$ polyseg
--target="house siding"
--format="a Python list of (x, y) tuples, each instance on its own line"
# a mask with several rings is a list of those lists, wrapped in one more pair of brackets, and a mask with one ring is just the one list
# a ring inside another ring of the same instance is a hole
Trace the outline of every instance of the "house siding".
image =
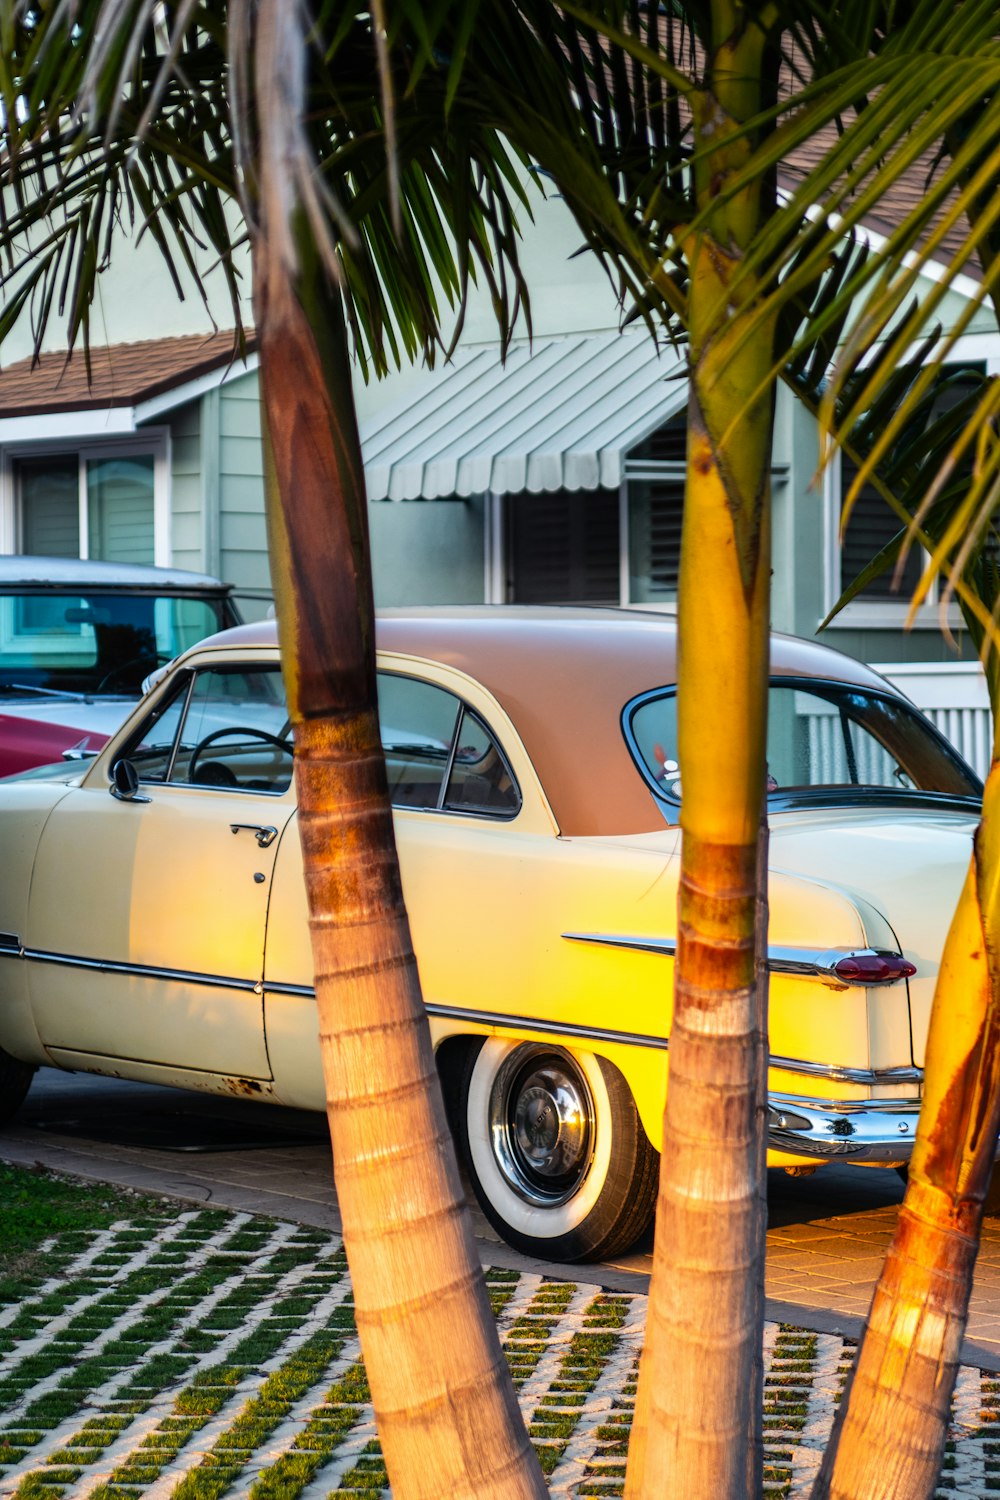
[[(257, 373), (251, 373), (223, 384), (218, 393), (218, 554), (220, 574), (238, 588), (270, 589), (266, 530), (262, 449), (261, 445), (259, 387)], [(243, 608), (248, 617), (264, 611), (265, 605), (256, 610), (245, 604)]]
[[(380, 606), (484, 601), (484, 503), (480, 496), (467, 501), (372, 505), (369, 511), (376, 601)], [(270, 588), (265, 515), (258, 376), (253, 373), (228, 382), (205, 400), (206, 411), (213, 396), (218, 410), (218, 572), (238, 588), (265, 589)], [(206, 463), (206, 493), (212, 483)]]
[(462, 501), (376, 502), (369, 507), (375, 598), (377, 606), (482, 603), (485, 597), (485, 569), (484, 560), (485, 514), (484, 497), (476, 496)]
[(171, 560), (174, 566), (199, 571), (206, 571), (202, 530), (203, 501), (201, 467), (201, 423), (200, 402), (194, 401), (172, 412), (169, 422), (170, 432)]

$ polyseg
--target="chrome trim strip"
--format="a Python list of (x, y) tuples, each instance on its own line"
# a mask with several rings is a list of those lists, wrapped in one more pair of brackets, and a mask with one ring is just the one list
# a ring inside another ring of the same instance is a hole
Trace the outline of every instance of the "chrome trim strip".
[(0, 932), (0, 952), (5, 952), (19, 954), (21, 950), (21, 945), (19, 936), (11, 933)]
[[(834, 965), (845, 957), (864, 957), (879, 956), (882, 951), (869, 948), (818, 949), (775, 945), (768, 945), (768, 968), (773, 973), (818, 978), (837, 988), (845, 988), (852, 983), (862, 983), (865, 988), (873, 987), (872, 983), (845, 979), (836, 972)], [(677, 948), (677, 939), (668, 937), (634, 936), (625, 934), (566, 932), (561, 935), (566, 940), (653, 953), (665, 956), (675, 956)], [(875, 983), (892, 985), (900, 980), (889, 980)], [(888, 956), (897, 957), (901, 956), (894, 953)]]
[(818, 1063), (770, 1054), (769, 1067), (807, 1076), (824, 1078), (836, 1082), (873, 1086), (923, 1082), (923, 1070), (915, 1066), (904, 1066), (880, 1069), (856, 1068), (843, 1065)]
[[(7, 947), (0, 940), (0, 955), (24, 958), (39, 962), (140, 977), (166, 979), (206, 986), (314, 999), (315, 989), (310, 986), (268, 981), (263, 982), (176, 969), (70, 956), (47, 951)], [(463, 1020), (503, 1030), (530, 1031), (667, 1051), (669, 1047), (669, 1038), (524, 1015), (510, 1015), (430, 1002), (424, 1006), (428, 1014), (446, 1019)], [(826, 1079), (832, 1082), (874, 1086), (922, 1082), (923, 1070), (918, 1067), (867, 1069), (795, 1059), (772, 1054), (769, 1059), (769, 1067), (806, 1076)]]
[(260, 991), (260, 981), (208, 974), (171, 968), (65, 955), (41, 950), (21, 949), (19, 956), (38, 962), (140, 977), (174, 980), (199, 985), (248, 991)]
[(675, 938), (639, 937), (616, 934), (571, 932), (560, 934), (565, 940), (654, 953), (666, 956), (675, 956), (677, 945)]
[(503, 1015), (428, 1002), (425, 1007), (428, 1014), (451, 1019), (464, 1019), (498, 1028), (556, 1034), (650, 1048), (656, 1050), (667, 1050), (669, 1046), (668, 1038), (620, 1031), (615, 1029), (580, 1025), (559, 1021), (515, 1015)]
[[(601, 1040), (662, 1050), (669, 1050), (669, 1039), (605, 1028), (589, 1027), (572, 1023), (518, 1015), (507, 1015), (426, 1001), (425, 1008), (428, 1014), (448, 1019), (466, 1020), (500, 1029), (530, 1030), (547, 1034), (559, 1034), (593, 1040)], [(873, 1086), (923, 1082), (923, 1070), (916, 1067), (899, 1067), (883, 1069), (867, 1069), (795, 1059), (772, 1054), (769, 1059), (769, 1067), (836, 1082)], [(266, 992), (312, 998), (316, 992), (310, 987), (264, 981)]]
[[(502, 1029), (568, 1036), (592, 1041), (596, 1040), (650, 1048), (656, 1050), (668, 1050), (668, 1038), (626, 1032), (614, 1029), (580, 1025), (572, 1023), (520, 1015), (507, 1015), (425, 1001), (425, 1009), (428, 1015), (447, 1019), (462, 1020)], [(309, 998), (314, 997), (315, 991), (312, 987), (265, 981), (264, 987), (265, 993)]]

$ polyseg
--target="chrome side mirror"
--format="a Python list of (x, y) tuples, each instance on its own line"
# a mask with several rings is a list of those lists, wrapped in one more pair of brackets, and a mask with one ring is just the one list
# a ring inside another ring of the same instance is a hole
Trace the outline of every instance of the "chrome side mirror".
[(123, 758), (116, 761), (112, 767), (110, 793), (116, 800), (148, 803), (152, 799), (138, 794), (139, 780), (137, 770), (131, 761)]

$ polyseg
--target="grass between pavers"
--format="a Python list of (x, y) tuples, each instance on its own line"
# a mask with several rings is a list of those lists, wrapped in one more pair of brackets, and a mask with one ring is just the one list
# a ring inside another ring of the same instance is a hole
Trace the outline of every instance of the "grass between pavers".
[[(141, 1500), (150, 1487), (171, 1500), (224, 1500), (230, 1492), (256, 1500), (298, 1500), (304, 1493), (360, 1500), (388, 1492), (355, 1326), (346, 1265), (340, 1244), (321, 1231), (216, 1210), (192, 1209), (2, 1168), (23, 1209), (17, 1220), (16, 1268), (0, 1285), (0, 1499), (25, 1500)], [(532, 1442), (555, 1495), (621, 1496), (633, 1412), (644, 1297), (495, 1268), (487, 1272), (487, 1289)], [(772, 1330), (765, 1375), (765, 1491), (783, 1497), (802, 1474), (807, 1430), (831, 1419), (855, 1353), (854, 1342), (783, 1326)], [(1000, 1492), (1000, 1380), (983, 1377), (980, 1429), (950, 1443), (939, 1496)]]

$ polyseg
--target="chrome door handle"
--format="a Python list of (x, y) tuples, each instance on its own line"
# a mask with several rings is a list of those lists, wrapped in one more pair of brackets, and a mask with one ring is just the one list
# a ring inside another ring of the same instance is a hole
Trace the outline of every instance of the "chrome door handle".
[(267, 848), (277, 836), (278, 831), (274, 826), (266, 825), (267, 826), (234, 823), (230, 825), (231, 831), (234, 835), (241, 831), (249, 831), (253, 833), (260, 848)]

